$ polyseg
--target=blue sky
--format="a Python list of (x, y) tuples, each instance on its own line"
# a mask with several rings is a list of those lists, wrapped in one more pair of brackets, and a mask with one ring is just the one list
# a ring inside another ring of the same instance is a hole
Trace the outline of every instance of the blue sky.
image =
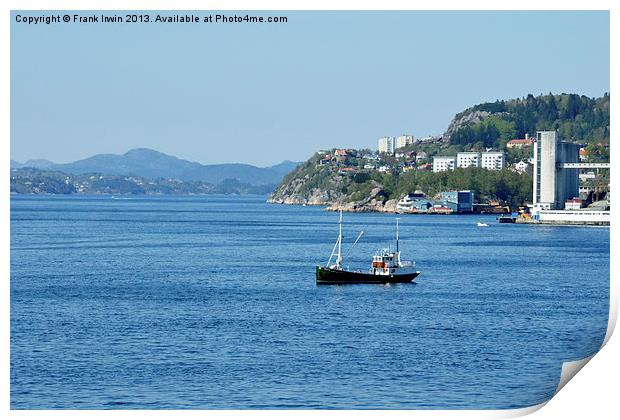
[(267, 166), (286, 159), (303, 161), (319, 149), (335, 147), (376, 148), (379, 136), (407, 133), (420, 137), (444, 132), (455, 113), (477, 103), (551, 92), (600, 96), (609, 90), (609, 12), (475, 12), (263, 12), (258, 15), (288, 16), (288, 24), (73, 24), (27, 25), (15, 22), (15, 14), (35, 16), (45, 12), (13, 12), (11, 27), (11, 158), (21, 161), (38, 157), (66, 163), (100, 153), (123, 153), (134, 147), (146, 147), (204, 164), (238, 162)]

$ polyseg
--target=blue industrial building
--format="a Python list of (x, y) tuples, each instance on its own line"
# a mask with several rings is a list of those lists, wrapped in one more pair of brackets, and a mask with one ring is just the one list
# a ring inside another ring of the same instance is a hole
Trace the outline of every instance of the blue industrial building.
[(472, 191), (466, 190), (464, 191), (453, 191), (441, 192), (441, 201), (446, 203), (451, 208), (455, 211), (461, 213), (469, 213), (473, 211), (473, 202), (474, 196)]

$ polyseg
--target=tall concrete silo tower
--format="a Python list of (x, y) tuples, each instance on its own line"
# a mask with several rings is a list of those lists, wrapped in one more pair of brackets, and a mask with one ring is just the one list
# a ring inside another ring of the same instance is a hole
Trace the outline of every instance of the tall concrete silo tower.
[(576, 144), (559, 141), (556, 131), (538, 131), (534, 145), (533, 197), (534, 209), (540, 210), (557, 209), (563, 209), (566, 199), (579, 196), (579, 188), (578, 169), (566, 168), (561, 167), (563, 163), (574, 163), (579, 162), (578, 156), (579, 146)]

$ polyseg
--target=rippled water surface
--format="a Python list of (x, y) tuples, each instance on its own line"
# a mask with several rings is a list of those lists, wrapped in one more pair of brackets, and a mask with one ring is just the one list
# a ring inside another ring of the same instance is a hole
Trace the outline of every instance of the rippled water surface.
[[(493, 216), (402, 216), (400, 244), (404, 259), (415, 259), (422, 274), (413, 285), (373, 286), (315, 286), (314, 264), (326, 262), (337, 235), (337, 215), (316, 207), (267, 205), (264, 197), (43, 197), (15, 196), (11, 198), (11, 405), (12, 409), (90, 408), (370, 408), (393, 409), (430, 408), (511, 408), (537, 404), (551, 397), (557, 385), (562, 362), (594, 354), (601, 344), (607, 325), (609, 288), (609, 228), (497, 225)], [(348, 257), (351, 268), (368, 268), (373, 251), (389, 244), (394, 232), (394, 214), (345, 214), (345, 253), (361, 229), (366, 233)], [(487, 221), (489, 228), (476, 227), (476, 221)]]

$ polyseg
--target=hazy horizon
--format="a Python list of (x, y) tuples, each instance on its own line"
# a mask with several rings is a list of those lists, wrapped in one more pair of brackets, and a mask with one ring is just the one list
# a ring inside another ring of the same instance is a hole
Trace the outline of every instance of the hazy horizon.
[(139, 149), (146, 149), (157, 152), (180, 159), (203, 165), (235, 164), (246, 164), (262, 168), (267, 168), (288, 162), (303, 162), (301, 161), (294, 161), (290, 159), (286, 159), (270, 164), (260, 166), (244, 162), (227, 162), (205, 163), (195, 160), (182, 158), (178, 156), (168, 154), (152, 148), (146, 147), (136, 147), (127, 150), (121, 153), (114, 153), (104, 152), (98, 153), (70, 161), (55, 161), (42, 157), (29, 158), (24, 160), (15, 159), (11, 156), (10, 160), (22, 164), (31, 161), (39, 161), (41, 160), (50, 162), (54, 164), (65, 164), (87, 159), (96, 155), (112, 155), (121, 156), (131, 151)]
[(74, 162), (98, 154), (122, 154), (134, 148), (147, 148), (200, 164), (244, 163), (266, 168), (285, 160), (304, 161), (320, 148), (344, 147), (376, 149), (379, 136), (413, 134), (416, 138), (443, 133), (455, 114), (477, 103), (550, 93), (574, 93), (597, 98), (609, 91), (609, 11), (594, 11), (312, 12), (259, 11), (251, 15), (288, 16), (288, 24), (192, 25), (86, 24), (30, 25), (15, 23), (15, 15), (40, 16), (42, 11), (11, 12), (11, 158), (21, 163), (31, 159), (46, 159), (56, 163)]

